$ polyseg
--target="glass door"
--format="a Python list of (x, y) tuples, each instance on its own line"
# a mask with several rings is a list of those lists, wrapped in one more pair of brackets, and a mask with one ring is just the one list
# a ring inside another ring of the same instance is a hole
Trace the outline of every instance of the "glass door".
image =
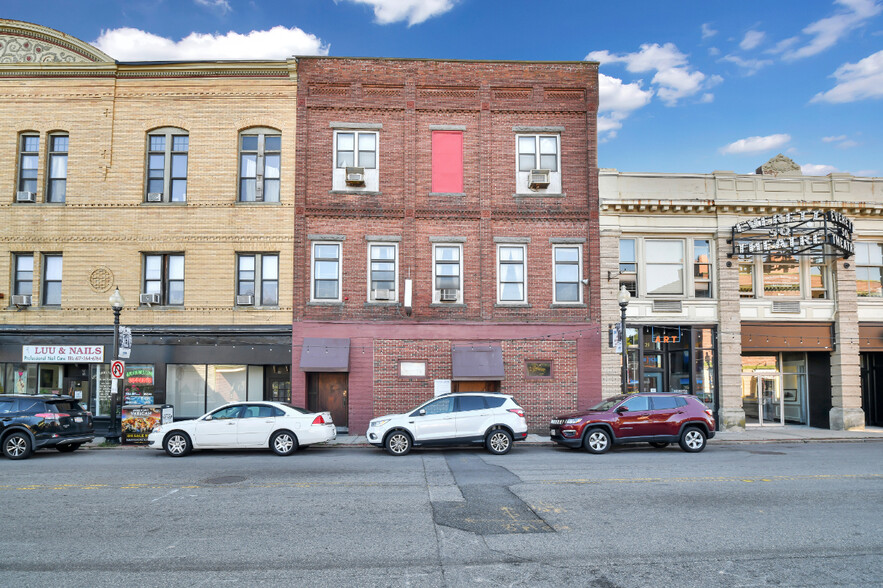
[(743, 409), (745, 413), (746, 425), (784, 425), (784, 412), (783, 397), (781, 391), (781, 376), (777, 374), (754, 374), (742, 376), (742, 393)]

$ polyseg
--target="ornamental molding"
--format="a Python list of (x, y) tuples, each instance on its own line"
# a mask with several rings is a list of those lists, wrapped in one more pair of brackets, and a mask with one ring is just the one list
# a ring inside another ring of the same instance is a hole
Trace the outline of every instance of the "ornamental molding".
[(71, 36), (50, 28), (20, 21), (0, 19), (0, 64), (19, 64), (32, 65), (52, 63), (72, 64), (93, 63), (114, 63), (114, 59), (93, 46)]
[(757, 215), (793, 212), (804, 210), (809, 206), (816, 209), (837, 211), (854, 216), (883, 216), (883, 204), (871, 204), (864, 202), (799, 202), (767, 203), (732, 201), (703, 201), (683, 202), (640, 199), (642, 200), (602, 200), (600, 206), (602, 213), (644, 213), (649, 212), (671, 214), (742, 214)]

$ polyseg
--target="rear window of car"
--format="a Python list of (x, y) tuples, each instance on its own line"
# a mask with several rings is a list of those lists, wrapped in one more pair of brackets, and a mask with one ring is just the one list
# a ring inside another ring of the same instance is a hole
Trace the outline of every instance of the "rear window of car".
[(664, 396), (658, 397), (651, 397), (651, 410), (662, 410), (675, 409), (678, 405), (676, 397)]
[[(310, 414), (312, 411), (307, 410), (303, 408), (294, 406), (289, 404), (289, 408), (293, 410), (302, 414)], [(276, 416), (284, 416), (284, 412), (283, 414), (277, 414)], [(279, 413), (282, 413), (281, 409)]]
[(491, 408), (499, 408), (505, 403), (506, 399), (505, 397), (484, 397), (488, 407)]
[(6, 413), (13, 412), (14, 403), (12, 399), (8, 400), (0, 400), (0, 413)]
[(51, 401), (46, 403), (46, 407), (49, 412), (58, 413), (65, 413), (78, 412), (82, 411), (82, 407), (77, 403), (69, 401)]
[(458, 411), (461, 412), (479, 410), (484, 410), (486, 406), (485, 398), (480, 396), (462, 396), (458, 398)]

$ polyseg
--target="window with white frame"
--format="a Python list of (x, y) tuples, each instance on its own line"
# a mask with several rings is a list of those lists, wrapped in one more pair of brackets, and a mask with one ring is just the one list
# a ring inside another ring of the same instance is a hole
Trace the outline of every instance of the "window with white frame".
[(237, 258), (237, 281), (236, 288), (237, 296), (236, 301), (237, 305), (272, 306), (278, 306), (279, 300), (279, 291), (278, 266), (279, 262), (278, 253), (238, 253)]
[(253, 128), (240, 133), (239, 198), (240, 202), (269, 202), (274, 203), (280, 201), (281, 157), (281, 134), (278, 130), (266, 128)]
[(638, 297), (636, 243), (636, 239), (620, 239), (620, 249), (619, 280), (620, 288), (625, 287), (632, 297)]
[(463, 292), (461, 279), (462, 273), (462, 246), (458, 244), (444, 244), (438, 243), (433, 245), (433, 257), (434, 261), (433, 268), (434, 283), (433, 288), (433, 302), (440, 303), (460, 303), (463, 299)]
[(312, 247), (312, 266), (313, 270), (312, 281), (312, 300), (317, 301), (341, 301), (341, 295), (340, 283), (341, 277), (341, 244), (337, 242), (313, 242)]
[(553, 303), (582, 303), (581, 272), (582, 265), (581, 258), (581, 247), (577, 245), (557, 245), (553, 247), (554, 263), (554, 284)]
[(883, 297), (883, 243), (867, 242), (855, 242), (855, 256), (857, 295), (861, 297)]
[(379, 132), (373, 128), (380, 125), (367, 125), (372, 129), (336, 129), (333, 134), (334, 148), (333, 158), (334, 164), (332, 188), (339, 191), (375, 191), (379, 189), (378, 159)]
[(147, 202), (186, 202), (189, 142), (189, 136), (186, 130), (175, 128), (164, 128), (151, 131), (148, 135), (148, 158), (147, 165), (148, 171), (146, 197)]
[(663, 237), (628, 237), (620, 239), (620, 287), (625, 286), (632, 296), (691, 298), (710, 298), (714, 295), (712, 286), (713, 278), (714, 253), (710, 239), (698, 239)]
[(34, 257), (33, 253), (16, 253), (14, 259), (13, 295), (33, 295)]
[(740, 256), (739, 261), (739, 293), (741, 298), (794, 299), (828, 299), (832, 297), (831, 284), (832, 269), (830, 258), (824, 256), (759, 255), (755, 256)]
[(174, 306), (184, 304), (184, 255), (179, 253), (175, 254), (167, 254), (145, 253), (143, 257), (144, 264), (142, 286), (142, 293), (156, 296), (154, 304)]
[(679, 296), (684, 294), (684, 241), (679, 239), (644, 239), (644, 281), (647, 296)]
[(397, 270), (397, 244), (391, 243), (370, 242), (368, 246), (368, 260), (369, 284), (368, 301), (373, 302), (391, 302), (398, 300), (397, 285), (398, 281)]
[(20, 192), (28, 193), (34, 197), (37, 192), (37, 184), (39, 164), (39, 148), (40, 138), (38, 134), (21, 134), (20, 139), (18, 181), (17, 190)]
[(45, 306), (61, 306), (62, 277), (62, 255), (58, 254), (44, 254), (43, 259), (42, 304)]
[(712, 295), (711, 278), (711, 255), (710, 240), (697, 239), (693, 241), (693, 273), (694, 295), (697, 298), (710, 298)]
[(538, 192), (556, 194), (561, 192), (560, 153), (560, 136), (556, 134), (517, 134), (516, 138), (517, 160), (517, 193), (528, 194)]
[(498, 283), (498, 302), (502, 304), (526, 303), (526, 245), (500, 244), (498, 248), (498, 265), (497, 269)]
[(58, 133), (49, 134), (49, 146), (46, 194), (46, 201), (56, 203), (64, 203), (66, 199), (66, 188), (68, 169), (68, 158), (69, 138), (68, 134)]

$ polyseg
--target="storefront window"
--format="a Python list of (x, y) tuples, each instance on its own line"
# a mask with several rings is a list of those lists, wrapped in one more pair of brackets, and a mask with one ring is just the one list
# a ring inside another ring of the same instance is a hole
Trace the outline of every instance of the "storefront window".
[[(173, 405), (175, 418), (194, 418), (202, 415), (206, 412), (228, 403), (250, 400), (262, 400), (264, 396), (264, 366), (230, 365), (192, 365), (168, 364), (167, 369), (166, 386), (168, 403)], [(290, 383), (287, 398), (290, 399)]]
[(125, 376), (123, 402), (125, 404), (152, 404), (156, 401), (154, 395), (155, 389), (155, 381), (154, 366), (151, 364), (127, 364), (125, 370)]
[(93, 397), (97, 399), (97, 403), (93, 411), (96, 416), (109, 416), (111, 405), (112, 379), (109, 364), (92, 364), (91, 369), (91, 376), (93, 388)]
[(0, 388), (4, 394), (36, 394), (37, 388), (37, 364), (7, 363), (1, 364), (2, 368), (3, 376), (0, 380)]
[(179, 418), (195, 418), (205, 413), (206, 365), (188, 365), (168, 364), (167, 369), (166, 385), (167, 395), (167, 403), (174, 406), (174, 417)]
[(207, 371), (207, 379), (208, 385), (206, 410), (211, 410), (227, 403), (247, 400), (247, 365), (209, 365)]

